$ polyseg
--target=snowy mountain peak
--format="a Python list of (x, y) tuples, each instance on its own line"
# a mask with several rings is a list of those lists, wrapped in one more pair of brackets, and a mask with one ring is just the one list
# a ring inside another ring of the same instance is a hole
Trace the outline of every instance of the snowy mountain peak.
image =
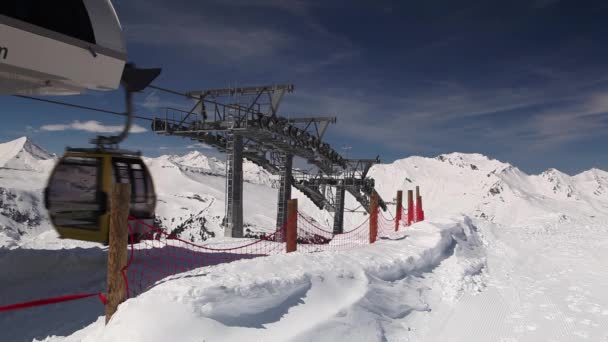
[(488, 157), (478, 153), (465, 153), (456, 152), (452, 153), (439, 155), (435, 159), (448, 164), (462, 168), (491, 173), (495, 173), (510, 167), (511, 165)]
[(570, 176), (554, 168), (550, 168), (541, 173), (541, 176), (548, 178), (563, 178), (570, 177)]
[(47, 170), (54, 162), (56, 156), (48, 152), (34, 143), (28, 137), (22, 137), (11, 141), (0, 144), (0, 168), (5, 168), (21, 170), (36, 170), (38, 171)]
[(574, 176), (574, 177), (581, 178), (597, 178), (604, 179), (608, 180), (608, 171), (603, 170), (598, 168), (592, 168), (590, 169), (582, 172)]
[(174, 162), (181, 165), (198, 168), (205, 169), (212, 169), (212, 164), (214, 164), (212, 160), (205, 155), (198, 151), (192, 151), (182, 156), (175, 156), (170, 159)]

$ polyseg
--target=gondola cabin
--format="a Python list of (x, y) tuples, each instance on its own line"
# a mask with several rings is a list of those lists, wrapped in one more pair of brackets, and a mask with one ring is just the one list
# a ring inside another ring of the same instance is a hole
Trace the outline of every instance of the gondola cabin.
[[(52, 172), (45, 190), (45, 205), (49, 213), (52, 224), (62, 238), (99, 242), (107, 244), (108, 240), (111, 193), (112, 185), (116, 183), (131, 183), (131, 192), (130, 215), (142, 220), (151, 221), (154, 216), (156, 198), (153, 183), (146, 165), (138, 154), (125, 151), (93, 149), (69, 149), (57, 164)], [(145, 227), (132, 226), (134, 235), (143, 235)]]
[(0, 0), (0, 94), (43, 95), (60, 95), (79, 94), (86, 90), (113, 90), (118, 88), (127, 58), (126, 44), (120, 23), (110, 0), (63, 0), (59, 1), (39, 0)]

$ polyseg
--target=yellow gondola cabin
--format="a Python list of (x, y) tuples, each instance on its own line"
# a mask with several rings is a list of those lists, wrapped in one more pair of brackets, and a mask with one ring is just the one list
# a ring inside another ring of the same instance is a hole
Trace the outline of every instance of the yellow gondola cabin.
[[(156, 198), (153, 184), (148, 170), (138, 153), (119, 150), (89, 149), (68, 149), (52, 171), (45, 193), (45, 205), (49, 213), (51, 221), (61, 238), (65, 238), (97, 242), (108, 243), (110, 196), (113, 183), (131, 183), (131, 192), (130, 215), (142, 220), (153, 220)], [(142, 227), (133, 227), (135, 234), (141, 233)]]

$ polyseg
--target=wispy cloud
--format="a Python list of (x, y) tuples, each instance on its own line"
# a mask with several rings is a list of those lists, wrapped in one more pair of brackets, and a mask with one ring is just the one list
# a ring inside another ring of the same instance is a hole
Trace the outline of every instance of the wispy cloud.
[(160, 109), (169, 108), (178, 108), (188, 110), (193, 106), (194, 102), (189, 100), (180, 101), (176, 101), (168, 100), (160, 96), (157, 91), (152, 91), (146, 95), (143, 101), (137, 103), (137, 105), (145, 108), (150, 111), (155, 111)]
[(337, 113), (339, 123), (329, 131), (331, 135), (338, 134), (340, 138), (354, 141), (366, 141), (396, 150), (423, 153), (445, 152), (473, 142), (487, 141), (488, 146), (533, 149), (537, 152), (544, 149), (556, 149), (565, 144), (600, 136), (608, 130), (608, 92), (597, 91), (587, 95), (581, 90), (597, 84), (597, 79), (570, 79), (563, 85), (560, 78), (557, 83), (547, 84), (541, 88), (516, 88), (498, 87), (487, 89), (473, 88), (451, 83), (436, 83), (427, 91), (416, 90), (402, 95), (369, 93), (352, 94), (330, 91), (325, 94), (301, 92), (293, 95), (299, 100), (289, 102), (283, 107), (302, 112), (305, 108), (314, 113)]
[[(105, 125), (97, 121), (92, 120), (80, 122), (82, 121), (75, 120), (73, 122), (65, 124), (49, 124), (41, 126), (39, 130), (42, 131), (54, 132), (71, 130), (91, 132), (94, 133), (120, 133), (123, 129), (124, 126), (120, 125)], [(130, 130), (130, 133), (142, 133), (147, 132), (147, 129), (143, 127), (136, 124), (133, 124)]]
[(355, 58), (360, 55), (361, 52), (357, 50), (349, 49), (347, 50), (334, 52), (329, 54), (326, 58), (317, 61), (313, 61), (309, 63), (303, 63), (294, 67), (297, 72), (306, 73), (315, 72), (320, 69), (335, 65), (348, 60)]
[[(199, 56), (205, 56), (205, 61), (228, 64), (245, 59), (249, 59), (271, 55), (290, 41), (288, 34), (281, 31), (245, 20), (219, 18), (207, 12), (197, 11), (188, 11), (172, 3), (151, 0), (147, 1), (133, 0), (123, 5), (132, 13), (126, 17), (125, 30), (130, 41), (142, 44), (159, 46), (179, 49), (180, 53)], [(241, 12), (235, 12), (234, 17)]]
[(503, 128), (499, 135), (506, 139), (512, 139), (517, 143), (523, 143), (534, 149), (541, 149), (554, 148), (569, 143), (599, 136), (605, 133), (608, 128), (608, 92), (591, 94), (571, 102), (532, 112), (529, 119), (516, 125)]
[[(248, 67), (254, 65), (277, 69), (277, 63), (290, 67), (315, 69), (334, 64), (358, 52), (346, 37), (338, 35), (325, 28), (312, 13), (312, 8), (318, 8), (325, 5), (320, 1), (276, 0), (250, 1), (211, 1), (205, 4), (203, 11), (200, 3), (192, 4), (188, 7), (164, 0), (131, 0), (121, 5), (125, 13), (123, 20), (126, 33), (130, 42), (166, 49), (172, 49), (185, 57), (193, 56), (202, 63), (226, 66)], [(287, 26), (277, 25), (277, 20), (268, 20), (274, 16), (290, 21), (291, 25)]]
[(288, 37), (283, 33), (263, 28), (242, 28), (212, 24), (204, 17), (194, 23), (184, 22), (167, 25), (162, 25), (149, 23), (129, 24), (127, 31), (129, 38), (143, 44), (163, 46), (175, 46), (188, 47), (187, 54), (205, 55), (208, 60), (212, 59), (217, 62), (230, 63), (244, 59), (257, 58), (272, 55), (278, 49), (289, 41)]
[(187, 145), (186, 148), (189, 149), (210, 149), (208, 150), (214, 149), (213, 147), (203, 143), (197, 143), (195, 144)]

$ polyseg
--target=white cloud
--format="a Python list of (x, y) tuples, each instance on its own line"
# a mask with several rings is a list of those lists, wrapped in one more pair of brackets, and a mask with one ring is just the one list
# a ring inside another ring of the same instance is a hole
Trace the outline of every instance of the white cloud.
[(161, 107), (160, 100), (160, 96), (154, 91), (145, 96), (144, 102), (141, 105), (145, 108), (152, 110), (157, 109)]
[(205, 149), (212, 149), (214, 148), (206, 144), (202, 143), (195, 143), (197, 144), (192, 144), (185, 147), (188, 149), (200, 149), (198, 148)]
[[(91, 120), (82, 122), (77, 120), (67, 124), (50, 124), (41, 126), (40, 129), (42, 131), (48, 131), (52, 132), (72, 130), (76, 130), (89, 132), (96, 133), (120, 133), (123, 129), (124, 126), (120, 125), (105, 125), (97, 121)], [(147, 129), (143, 127), (136, 124), (133, 124), (130, 130), (130, 133), (140, 133), (147, 132)]]

